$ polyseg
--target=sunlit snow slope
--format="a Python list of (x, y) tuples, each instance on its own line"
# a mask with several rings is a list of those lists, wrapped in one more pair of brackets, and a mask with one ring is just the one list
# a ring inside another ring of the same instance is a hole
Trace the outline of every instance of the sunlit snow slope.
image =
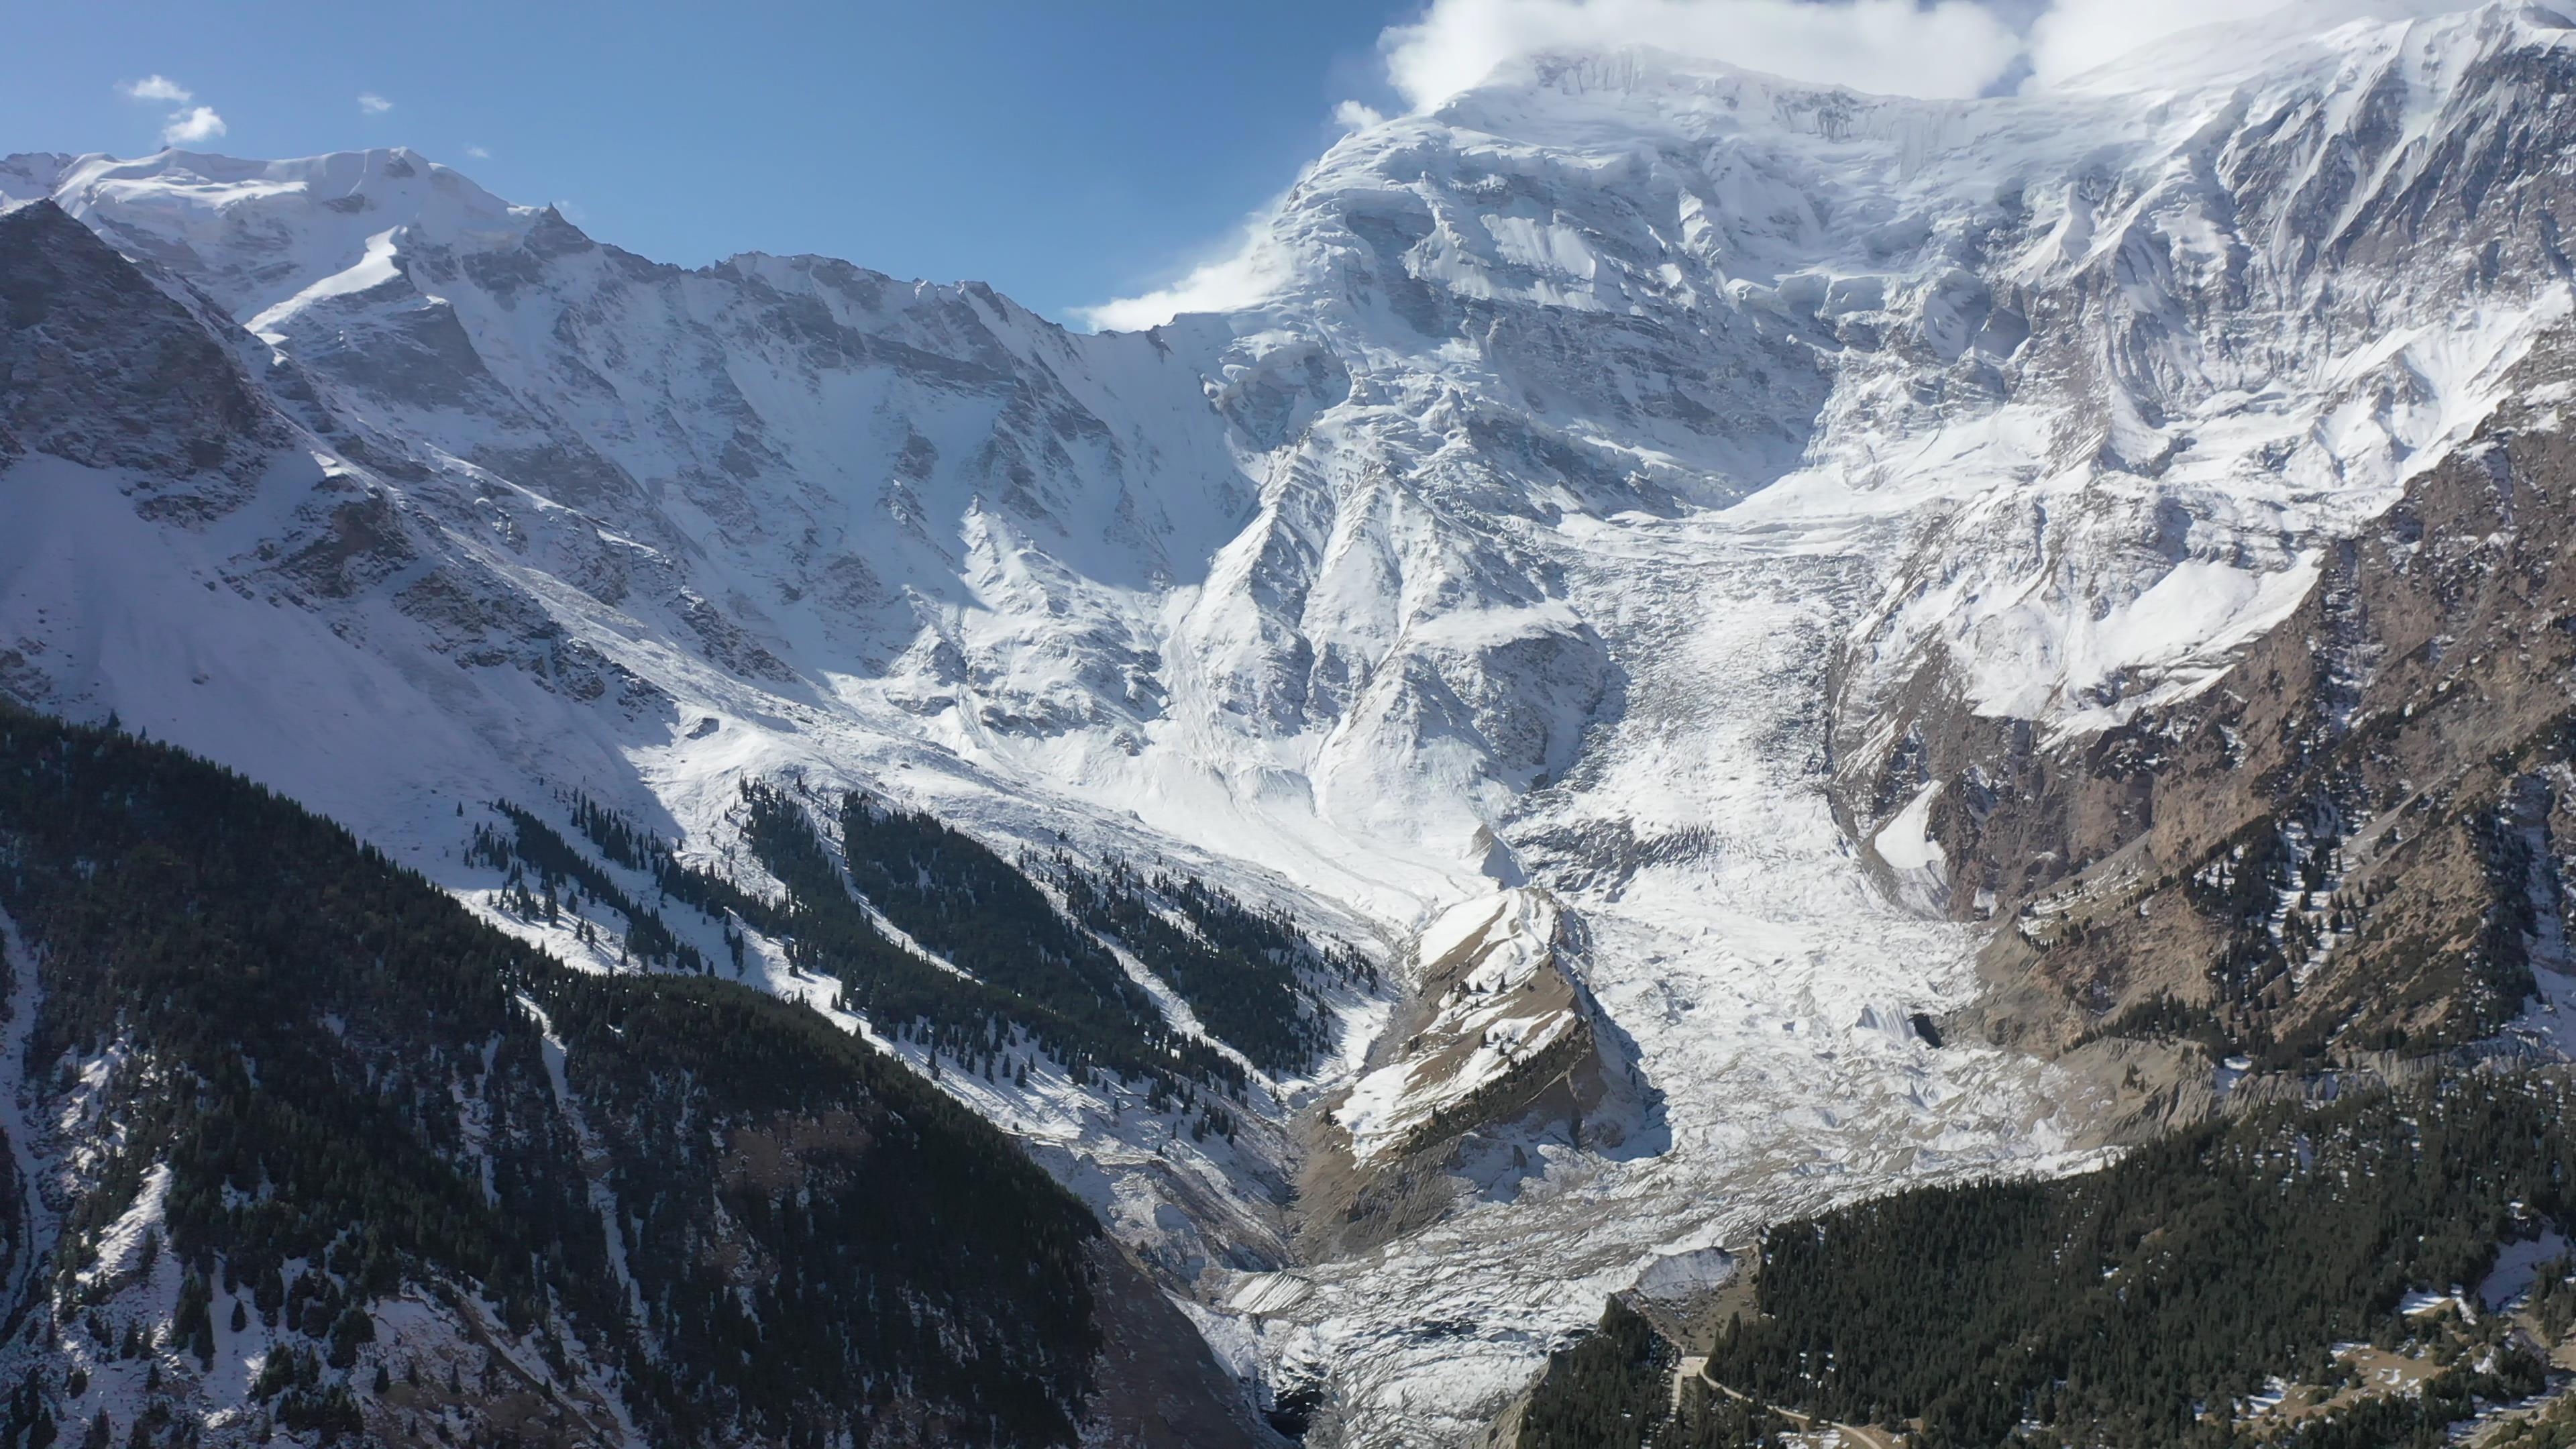
[[(1341, 937), (1470, 954), (1439, 1002), (1346, 1000), (1345, 1050), (1318, 1081), (1281, 1083), (1240, 1152), (1198, 1154), (1091, 1103), (954, 1084), (1106, 1209), (1264, 1393), (1314, 1405), (1316, 1442), (1439, 1444), (1469, 1437), (1559, 1340), (1658, 1255), (1741, 1239), (1762, 1218), (1922, 1174), (2063, 1165), (2084, 1146), (2089, 1099), (2044, 1065), (1914, 1028), (1973, 995), (1976, 903), (1952, 900), (1924, 789), (1882, 790), (1928, 695), (2069, 740), (2191, 693), (2304, 598), (2319, 562), (2482, 418), (2570, 307), (2561, 237), (2576, 51), (2559, 13), (2507, 4), (2431, 20), (2193, 38), (2045, 94), (1965, 103), (1867, 98), (1649, 53), (1554, 57), (1336, 143), (1254, 239), (1265, 298), (1135, 335), (1073, 335), (980, 286), (904, 283), (833, 260), (748, 255), (693, 272), (633, 257), (405, 150), (262, 163), (183, 153), (0, 160), (10, 246), (54, 249), (44, 198), (134, 262), (195, 330), (117, 338), (24, 317), (1, 430), (0, 687), (50, 710), (122, 719), (277, 784), (463, 885), (453, 801), (581, 788), (736, 869), (730, 811), (747, 776), (869, 786), (993, 840), (1174, 861)], [(1583, 1040), (1598, 1080), (1578, 1122), (1537, 1104), (1431, 1165), (1445, 1185), (1385, 1236), (1320, 1234), (1298, 1215), (1317, 1163), (1354, 1151), (1355, 1173), (1552, 1042)], [(166, 358), (175, 393), (105, 387), (141, 350)], [(1423, 1072), (1381, 1027), (1420, 1017), (1446, 1065)], [(1515, 1013), (1466, 996), (1527, 985), (1544, 958), (1550, 1005)]]

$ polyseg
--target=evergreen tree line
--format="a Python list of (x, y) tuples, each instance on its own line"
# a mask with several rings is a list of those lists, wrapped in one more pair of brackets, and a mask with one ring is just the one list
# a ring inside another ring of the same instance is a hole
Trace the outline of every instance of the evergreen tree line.
[(2485, 1442), (2484, 1449), (2576, 1449), (2576, 1394), (2561, 1396), (2546, 1408), (2504, 1428)]
[[(925, 816), (874, 816), (860, 804), (843, 810), (840, 861), (799, 802), (774, 785), (745, 782), (744, 837), (754, 856), (788, 891), (780, 925), (794, 964), (840, 980), (843, 1002), (898, 1039), (928, 1045), (933, 1055), (987, 1076), (1020, 1076), (1041, 1055), (1082, 1085), (1100, 1085), (1105, 1077), (1143, 1085), (1156, 1107), (1195, 1110), (1200, 1130), (1233, 1131), (1233, 1118), (1209, 1096), (1241, 1097), (1248, 1080), (1242, 1066), (1204, 1042), (1175, 1031), (1104, 947), (1066, 919), (1026, 875), (970, 839)], [(895, 926), (971, 975), (951, 973), (897, 946), (874, 923), (850, 887), (855, 883)]]
[(1698, 1376), (1675, 1383), (1680, 1355), (1638, 1312), (1614, 1297), (1595, 1332), (1552, 1354), (1524, 1409), (1515, 1441), (1516, 1449), (1714, 1449), (1772, 1449), (1781, 1434), (1802, 1426), (1774, 1409), (1722, 1392)]
[(1554, 1353), (1522, 1414), (1517, 1449), (1603, 1449), (1607, 1446), (1645, 1445), (1652, 1430), (1666, 1418), (1678, 1353), (1640, 1314), (1616, 1297), (1607, 1306), (1597, 1331)]
[(1156, 1005), (1102, 944), (1063, 916), (1029, 877), (985, 846), (926, 813), (894, 811), (858, 791), (845, 795), (839, 817), (844, 857), (857, 890), (905, 932), (969, 974), (1069, 1018), (1133, 1025), (1160, 1021)]
[[(2502, 1241), (2534, 1231), (2533, 1217), (2571, 1222), (2571, 1089), (2564, 1073), (2536, 1070), (2463, 1073), (2411, 1090), (2371, 1093), (2322, 1107), (2281, 1106), (2175, 1134), (2096, 1172), (2054, 1181), (2009, 1181), (1920, 1189), (1769, 1229), (1760, 1245), (1757, 1316), (1729, 1324), (1711, 1355), (1710, 1375), (1758, 1399), (1853, 1423), (1922, 1418), (1926, 1445), (2001, 1444), (2028, 1420), (2076, 1442), (2228, 1445), (2233, 1431), (2193, 1405), (2229, 1405), (2276, 1375), (2310, 1383), (2333, 1376), (2329, 1346), (2348, 1340), (2402, 1341), (2413, 1329), (2394, 1311), (2407, 1288), (2478, 1283)], [(2500, 1350), (2500, 1384), (2538, 1383), (2538, 1366)]]
[(664, 904), (676, 899), (720, 926), (737, 976), (744, 967), (745, 938), (732, 921), (774, 935), (783, 935), (787, 928), (783, 905), (744, 889), (718, 873), (684, 864), (668, 841), (576, 791), (569, 800), (574, 825), (612, 862), (651, 874)]
[(1060, 852), (1045, 866), (1076, 920), (1122, 945), (1187, 1003), (1207, 1030), (1269, 1073), (1286, 1076), (1308, 1070), (1333, 1044), (1332, 1022), (1306, 972), (1327, 970), (1355, 974), (1355, 952), (1334, 956), (1316, 947), (1282, 911), (1256, 912), (1220, 888), (1159, 872), (1150, 877), (1114, 857), (1094, 874)]
[[(653, 875), (664, 906), (677, 899), (723, 924), (739, 970), (742, 945), (727, 916), (787, 941), (795, 964), (844, 979), (848, 1004), (975, 1070), (1023, 1077), (1037, 1051), (1087, 1076), (1096, 1067), (1144, 1081), (1155, 1110), (1196, 1098), (1197, 1084), (1240, 1096), (1241, 1070), (1164, 1026), (1154, 1006), (1090, 932), (1116, 938), (1188, 1003), (1211, 1033), (1266, 1070), (1285, 1074), (1308, 1069), (1332, 1043), (1331, 1019), (1306, 974), (1376, 985), (1376, 968), (1352, 947), (1309, 940), (1282, 910), (1256, 911), (1220, 888), (1160, 871), (1150, 877), (1117, 858), (1091, 873), (1064, 854), (1014, 864), (926, 813), (897, 811), (856, 792), (841, 804), (841, 857), (864, 897), (911, 935), (998, 991), (958, 990), (965, 985), (893, 947), (860, 911), (843, 907), (829, 851), (800, 807), (778, 787), (755, 784), (745, 791), (745, 833), (763, 867), (798, 886), (776, 903), (681, 862), (663, 838), (579, 792), (565, 798), (574, 827), (610, 862)], [(551, 922), (585, 896), (628, 917), (627, 954), (648, 964), (703, 972), (704, 959), (533, 812), (499, 801), (514, 834), (478, 828), (468, 860), (506, 873), (512, 908)], [(1211, 1105), (1201, 1125), (1231, 1135), (1231, 1114)], [(1067, 898), (1060, 912), (1035, 883), (1044, 878)]]
[[(2175, 1134), (2098, 1171), (2053, 1181), (1995, 1181), (1918, 1189), (1770, 1228), (1760, 1243), (1755, 1312), (1724, 1324), (1706, 1363), (1711, 1386), (1672, 1383), (1677, 1351), (1624, 1303), (1613, 1300), (1597, 1332), (1553, 1356), (1522, 1417), (1520, 1449), (1699, 1449), (1767, 1444), (1799, 1418), (1889, 1426), (1921, 1446), (2157, 1444), (2192, 1449), (2382, 1449), (2445, 1444), (2459, 1419), (2540, 1391), (2547, 1369), (2502, 1316), (2416, 1320), (2398, 1312), (2408, 1289), (2480, 1283), (2503, 1244), (2567, 1223), (2576, 1204), (2576, 1092), (2563, 1068), (2462, 1073), (2409, 1090), (2371, 1092), (2325, 1106), (2284, 1105)], [(2239, 1419), (2238, 1406), (2274, 1377), (2333, 1390), (2359, 1383), (2333, 1346), (2358, 1341), (2419, 1353), (2438, 1367), (2418, 1392), (2367, 1397), (2298, 1421)], [(2543, 1264), (2528, 1308), (2552, 1342), (2576, 1319), (2576, 1261)], [(2503, 1445), (2576, 1445), (2576, 1415), (2560, 1410)]]
[[(581, 1345), (619, 1376), (649, 1438), (670, 1443), (864, 1444), (878, 1421), (930, 1424), (941, 1441), (972, 1445), (1071, 1443), (1097, 1341), (1087, 1255), (1099, 1239), (1089, 1215), (992, 1128), (805, 1009), (699, 976), (587, 976), (478, 921), (435, 887), (336, 826), (227, 771), (126, 735), (0, 710), (0, 902), (33, 948), (43, 988), (24, 1066), (41, 1110), (74, 1088), (76, 1067), (106, 1073), (97, 1110), (122, 1125), (75, 1203), (29, 1312), (56, 1332), (115, 1336), (96, 1310), (121, 1285), (81, 1277), (156, 1163), (170, 1169), (165, 1230), (184, 1285), (168, 1348), (202, 1365), (252, 1311), (284, 1337), (253, 1389), (282, 1426), (340, 1433), (378, 1412), (389, 1368), (366, 1308), (411, 1286), (474, 1314), (473, 1298), (558, 1364)], [(542, 1030), (522, 1000), (541, 1010), (566, 1049), (565, 1071), (610, 1166), (627, 1280), (619, 1279), (576, 1136), (546, 1071)], [(79, 1431), (71, 1382), (40, 1368), (6, 1403), (11, 1449)], [(135, 1434), (185, 1437), (165, 1411)], [(537, 845), (559, 882), (592, 885)]]
[(570, 977), (548, 999), (589, 1124), (608, 1142), (625, 1258), (659, 1354), (628, 1369), (650, 1380), (683, 1438), (789, 1440), (804, 1426), (855, 1428), (928, 1405), (974, 1410), (951, 1429), (952, 1442), (1009, 1445), (1064, 1442), (1098, 1348), (1088, 1255), (1100, 1245), (1092, 1218), (985, 1123), (809, 1010), (724, 983), (678, 978), (639, 993), (624, 978)]
[[(492, 806), (512, 822), (513, 833), (509, 836), (477, 824), (467, 850), (466, 861), (505, 873), (505, 896), (520, 915), (556, 924), (562, 912), (574, 915), (586, 933), (589, 925), (578, 909), (582, 897), (618, 912), (627, 921), (622, 954), (647, 965), (702, 974), (710, 968), (699, 949), (677, 937), (657, 912), (632, 900), (616, 881), (533, 812), (508, 801), (495, 801)], [(532, 892), (527, 882), (531, 872), (538, 884)]]

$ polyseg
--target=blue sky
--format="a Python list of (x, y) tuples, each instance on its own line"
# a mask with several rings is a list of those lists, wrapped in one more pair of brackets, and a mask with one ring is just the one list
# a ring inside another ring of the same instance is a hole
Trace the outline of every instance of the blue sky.
[[(946, 0), (936, 4), (598, 3), (475, 0), (431, 6), (212, 0), (183, 4), (28, 0), (7, 25), (18, 56), (0, 93), (0, 151), (152, 153), (172, 112), (212, 107), (226, 129), (193, 149), (269, 157), (402, 143), (461, 169), (512, 201), (560, 201), (593, 235), (661, 260), (695, 265), (743, 250), (824, 252), (903, 276), (985, 280), (1052, 317), (1163, 281), (1227, 243), (1243, 220), (1331, 140), (1335, 103), (1384, 91), (1376, 36), (1420, 5), (1394, 0), (1305, 0), (1285, 5), (1142, 0), (1103, 4)], [(117, 88), (159, 74), (191, 100), (132, 98)]]

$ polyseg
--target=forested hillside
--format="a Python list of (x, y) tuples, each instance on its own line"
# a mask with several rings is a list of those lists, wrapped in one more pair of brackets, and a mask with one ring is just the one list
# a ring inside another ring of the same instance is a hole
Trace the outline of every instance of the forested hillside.
[[(1240, 1099), (1248, 1079), (1243, 1067), (1204, 1041), (1176, 1031), (1100, 942), (1061, 915), (1027, 876), (978, 843), (924, 815), (885, 816), (897, 830), (872, 831), (860, 804), (846, 805), (839, 851), (823, 837), (805, 806), (777, 786), (745, 785), (743, 834), (755, 858), (787, 888), (774, 920), (798, 966), (839, 980), (842, 1002), (896, 1039), (926, 1044), (934, 1071), (943, 1060), (987, 1076), (1020, 1076), (1041, 1057), (1081, 1084), (1104, 1075), (1145, 1088), (1152, 1108), (1188, 1111), (1198, 1132), (1231, 1130), (1225, 1099)], [(920, 950), (907, 950), (879, 927), (866, 906), (872, 904)]]
[(1051, 871), (1075, 918), (1128, 949), (1185, 1000), (1212, 1032), (1265, 1070), (1285, 1075), (1307, 1070), (1334, 1044), (1329, 1019), (1307, 974), (1320, 967), (1342, 979), (1373, 979), (1373, 969), (1349, 947), (1319, 951), (1282, 913), (1254, 911), (1220, 888), (1165, 872), (1147, 873), (1122, 860), (1111, 860), (1099, 871), (1086, 871), (1068, 857), (1058, 856)]
[[(1730, 1313), (1705, 1348), (1704, 1382), (1673, 1380), (1681, 1352), (1623, 1304), (1613, 1304), (1599, 1333), (1556, 1357), (1521, 1426), (1522, 1449), (1653, 1443), (1657, 1448), (1765, 1442), (1762, 1436), (1812, 1417), (1829, 1423), (1884, 1426), (1927, 1448), (1986, 1444), (2274, 1445), (2316, 1449), (2443, 1442), (2446, 1426), (2552, 1383), (2548, 1357), (2576, 1305), (2564, 1230), (2576, 1209), (2576, 1091), (2560, 1069), (2480, 1071), (2323, 1105), (2269, 1107), (2145, 1146), (2106, 1170), (2058, 1179), (1923, 1188), (1778, 1226), (1764, 1233), (1751, 1313)], [(2523, 1261), (2528, 1295), (2519, 1314), (2492, 1311), (2525, 1288), (2492, 1276), (2507, 1256)]]
[[(38, 1445), (71, 1433), (137, 1446), (363, 1430), (391, 1442), (982, 1444), (1167, 1441), (1164, 1410), (1223, 1442), (1231, 1406), (1189, 1396), (1205, 1347), (1118, 1257), (1088, 1213), (987, 1125), (813, 1013), (703, 975), (583, 975), (477, 921), (442, 892), (320, 818), (225, 771), (123, 734), (13, 711), (0, 715), (0, 903), (13, 927), (11, 1015), (0, 1097), (20, 1190), (8, 1193), (8, 1443)], [(1103, 1418), (1105, 1361), (1176, 1364), (1153, 1423)], [(553, 890), (582, 877), (527, 830), (485, 845)]]

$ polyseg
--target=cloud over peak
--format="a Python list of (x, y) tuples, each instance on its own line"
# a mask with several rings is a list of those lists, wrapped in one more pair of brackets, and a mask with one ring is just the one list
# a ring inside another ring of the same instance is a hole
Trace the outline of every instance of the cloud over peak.
[(1382, 123), (1385, 118), (1377, 109), (1355, 100), (1344, 100), (1337, 105), (1333, 113), (1335, 124), (1346, 130), (1359, 130)]
[(177, 108), (167, 113), (159, 138), (165, 147), (197, 144), (226, 135), (228, 128), (221, 115), (210, 105), (189, 105), (196, 98), (191, 90), (165, 75), (154, 73), (141, 80), (120, 83), (116, 88), (120, 94), (139, 102), (172, 105)]
[(161, 132), (164, 144), (173, 146), (197, 144), (226, 135), (228, 128), (222, 117), (210, 106), (198, 105), (172, 114)]
[(382, 115), (394, 108), (394, 103), (378, 94), (369, 92), (360, 94), (357, 98), (357, 103), (362, 112), (368, 115)]
[(1550, 52), (1600, 52), (1633, 46), (1661, 49), (1799, 80), (1885, 94), (1951, 99), (1991, 93), (2012, 84), (2041, 89), (2188, 29), (2287, 11), (2319, 32), (2356, 17), (2399, 18), (2465, 9), (2475, 0), (1432, 0), (1419, 20), (1382, 31), (1378, 46), (1390, 85), (1415, 110), (1425, 110), (1482, 83), (1512, 61)]
[(1597, 52), (1629, 46), (1649, 46), (1797, 79), (1880, 92), (1941, 97), (1973, 96), (1987, 90), (2005, 75), (2025, 49), (2022, 37), (1992, 9), (1973, 0), (1940, 0), (1925, 6), (1910, 0), (1435, 0), (1419, 21), (1384, 31), (1379, 43), (1391, 85), (1415, 109), (1427, 109), (1482, 82), (1512, 60), (1555, 51)]
[[(1386, 85), (1414, 113), (1427, 112), (1530, 56), (1652, 48), (1812, 83), (1890, 95), (1955, 98), (2044, 89), (2194, 27), (2273, 14), (2316, 34), (2356, 18), (2405, 18), (2465, 9), (2475, 0), (1431, 0), (1418, 20), (1384, 29), (1377, 43)], [(1146, 328), (1187, 312), (1228, 310), (1257, 301), (1286, 273), (1264, 214), (1253, 217), (1231, 249), (1157, 290), (1073, 311), (1078, 321), (1103, 330)], [(1360, 100), (1344, 100), (1331, 117), (1341, 130), (1366, 130), (1385, 117)]]
[(1220, 311), (1238, 306), (1288, 279), (1289, 259), (1266, 238), (1272, 216), (1266, 212), (1248, 221), (1223, 255), (1199, 265), (1173, 283), (1140, 296), (1116, 299), (1100, 305), (1073, 309), (1073, 314), (1082, 325), (1100, 331), (1133, 331), (1153, 327), (1189, 313)]

